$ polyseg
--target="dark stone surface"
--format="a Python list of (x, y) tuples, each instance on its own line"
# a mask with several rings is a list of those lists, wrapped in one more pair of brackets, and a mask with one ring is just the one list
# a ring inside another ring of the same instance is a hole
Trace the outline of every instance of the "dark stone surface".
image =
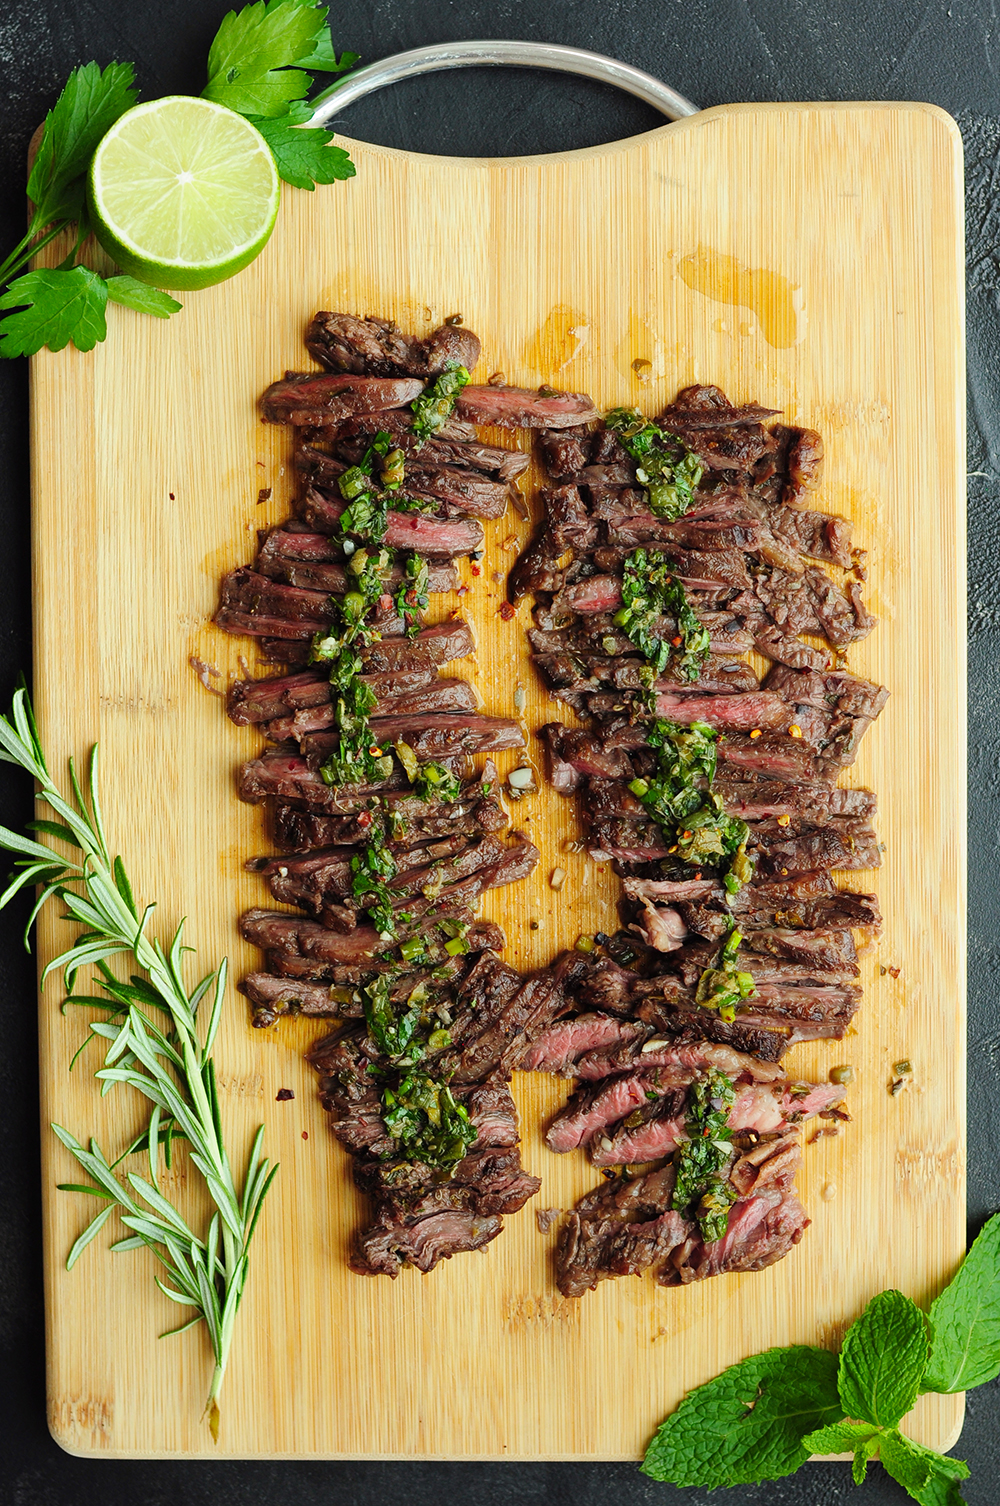
[[(703, 105), (742, 100), (925, 99), (956, 115), (966, 138), (968, 166), (970, 551), (970, 1231), (1000, 1205), (1000, 1130), (993, 1112), (1000, 1088), (998, 841), (1000, 788), (996, 748), (1000, 722), (1000, 206), (999, 25), (991, 0), (637, 0), (421, 0), (374, 0), (364, 8), (336, 1), (330, 8), (335, 41), (370, 60), (417, 45), (458, 38), (531, 38), (588, 47), (643, 67)], [(33, 966), (19, 943), (19, 915), (0, 915), (0, 991), (5, 1026), (0, 1078), (3, 1150), (0, 1160), (0, 1372), (8, 1381), (0, 1423), (0, 1500), (19, 1506), (231, 1506), (244, 1502), (304, 1506), (436, 1506), (443, 1496), (513, 1506), (642, 1506), (659, 1501), (708, 1503), (708, 1493), (657, 1486), (628, 1465), (376, 1463), (97, 1463), (69, 1458), (45, 1431)], [(209, 41), (228, 5), (222, 0), (6, 0), (0, 12), (0, 52), (6, 101), (0, 116), (0, 224), (12, 243), (23, 213), (23, 161), (28, 138), (75, 63), (133, 58), (145, 96), (200, 89)], [(607, 88), (553, 75), (487, 71), (432, 77), (371, 97), (342, 120), (345, 134), (419, 151), (473, 155), (540, 153), (618, 139), (661, 123), (652, 110)], [(30, 667), (28, 408), (25, 363), (0, 363), (0, 529), (0, 697), (6, 706), (19, 672)], [(1000, 1497), (1000, 1385), (973, 1392), (958, 1453), (971, 1462), (968, 1501), (989, 1506)], [(855, 1498), (846, 1465), (815, 1465), (786, 1480), (711, 1498), (759, 1506), (826, 1506)], [(29, 817), (29, 794), (20, 778), (0, 777), (0, 822), (17, 826)], [(889, 1505), (906, 1497), (875, 1465), (859, 1500)]]

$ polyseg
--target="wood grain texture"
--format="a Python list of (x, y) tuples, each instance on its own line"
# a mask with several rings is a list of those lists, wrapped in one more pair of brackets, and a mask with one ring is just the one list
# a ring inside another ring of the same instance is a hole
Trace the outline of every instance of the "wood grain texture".
[[(100, 1102), (83, 1061), (66, 1076), (84, 1021), (59, 1015), (55, 981), (42, 999), (43, 1166), (51, 1428), (65, 1449), (93, 1456), (633, 1459), (685, 1390), (768, 1344), (834, 1343), (871, 1294), (890, 1284), (928, 1300), (949, 1276), (964, 1247), (964, 476), (960, 142), (952, 120), (928, 105), (724, 106), (622, 144), (551, 158), (479, 161), (417, 157), (355, 143), (356, 180), (311, 195), (288, 190), (274, 239), (238, 279), (193, 296), (169, 324), (112, 309), (108, 342), (89, 355), (44, 353), (33, 362), (36, 705), (53, 765), (101, 740), (106, 817), (141, 897), (156, 897), (164, 930), (182, 915), (205, 966), (228, 952), (237, 975), (258, 963), (236, 932), (236, 916), (265, 893), (242, 861), (265, 847), (260, 812), (235, 800), (233, 769), (260, 745), (254, 732), (232, 726), (188, 666), (194, 654), (231, 676), (253, 647), (210, 626), (220, 574), (252, 557), (255, 529), (285, 517), (293, 491), (288, 432), (259, 424), (255, 398), (278, 373), (303, 366), (302, 329), (318, 306), (391, 316), (420, 333), (457, 310), (484, 340), (481, 373), (586, 390), (603, 406), (632, 401), (652, 414), (684, 383), (714, 380), (736, 401), (757, 399), (824, 433), (829, 457), (820, 505), (855, 518), (857, 541), (872, 551), (867, 596), (882, 625), (851, 653), (851, 669), (889, 684), (893, 699), (864, 744), (851, 780), (878, 789), (886, 863), (875, 879), (886, 917), (885, 937), (864, 961), (865, 1006), (846, 1042), (796, 1047), (787, 1062), (804, 1076), (853, 1063), (852, 1126), (808, 1149), (798, 1189), (814, 1221), (799, 1249), (772, 1270), (677, 1291), (629, 1278), (572, 1303), (556, 1294), (550, 1263), (556, 1233), (539, 1234), (532, 1206), (567, 1206), (596, 1180), (580, 1156), (551, 1156), (540, 1129), (567, 1089), (550, 1077), (516, 1078), (527, 1168), (544, 1179), (541, 1193), (487, 1250), (393, 1282), (350, 1275), (345, 1248), (363, 1212), (343, 1152), (328, 1133), (302, 1053), (319, 1029), (302, 1021), (255, 1033), (235, 992), (216, 1048), (229, 1133), (239, 1147), (265, 1119), (268, 1152), (282, 1163), (255, 1249), (215, 1447), (200, 1416), (211, 1365), (200, 1333), (156, 1342), (175, 1319), (144, 1254), (108, 1257), (98, 1242), (67, 1275), (62, 1261), (86, 1214), (79, 1198), (53, 1191), (73, 1170), (48, 1121), (116, 1148), (136, 1126), (136, 1106), (117, 1093)], [(544, 850), (532, 881), (488, 897), (487, 911), (507, 926), (511, 959), (528, 969), (612, 918), (617, 881), (563, 845), (578, 834), (573, 806), (545, 789), (513, 812)], [(513, 514), (488, 528), (488, 553), (462, 604), (479, 634), (472, 675), (492, 712), (513, 714), (516, 683), (525, 686), (529, 729), (559, 713), (535, 683), (525, 649), (526, 606), (507, 624), (497, 614), (505, 574), (528, 527)], [(926, 1397), (907, 1426), (925, 1444), (947, 1446), (960, 1426), (961, 1398)], [(733, 257), (749, 305), (719, 302), (719, 256)], [(913, 1061), (913, 1088), (890, 1097), (891, 1062)], [(66, 939), (53, 914), (41, 924), (41, 961)], [(555, 865), (569, 870), (558, 898), (547, 881)]]

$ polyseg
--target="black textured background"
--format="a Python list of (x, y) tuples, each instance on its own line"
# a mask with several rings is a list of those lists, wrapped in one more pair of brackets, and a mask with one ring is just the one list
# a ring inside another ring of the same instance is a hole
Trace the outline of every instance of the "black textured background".
[[(970, 1233), (1000, 1204), (998, 1097), (1000, 1093), (1000, 1036), (997, 866), (1000, 784), (996, 753), (1000, 680), (1000, 248), (1000, 97), (1000, 20), (993, 0), (520, 0), (378, 0), (365, 4), (331, 3), (334, 43), (372, 59), (449, 38), (529, 38), (587, 47), (647, 69), (704, 107), (723, 102), (825, 99), (934, 101), (957, 117), (966, 141), (968, 183), (970, 567)], [(658, 1501), (708, 1505), (709, 1493), (659, 1486), (628, 1465), (373, 1463), (123, 1463), (73, 1460), (52, 1443), (45, 1426), (33, 965), (20, 946), (16, 916), (0, 916), (0, 1000), (4, 1029), (0, 1060), (0, 1375), (0, 1504), (7, 1506), (227, 1506), (253, 1501), (265, 1506), (436, 1506), (442, 1495), (509, 1506), (641, 1506)], [(228, 3), (216, 0), (0, 0), (0, 231), (4, 249), (22, 233), (24, 156), (28, 139), (74, 64), (134, 59), (144, 97), (201, 90), (208, 46)], [(371, 97), (341, 118), (343, 134), (417, 151), (462, 155), (541, 153), (618, 139), (660, 125), (661, 117), (627, 96), (582, 80), (508, 70), (434, 76)], [(30, 665), (29, 475), (26, 364), (3, 361), (0, 370), (0, 701), (6, 707), (18, 673)], [(788, 1480), (711, 1497), (752, 1506), (823, 1506), (853, 1498), (873, 1506), (906, 1500), (875, 1465), (862, 1492), (855, 1492), (845, 1465), (813, 1465)], [(972, 1393), (959, 1453), (973, 1466), (965, 1496), (977, 1506), (1000, 1503), (1000, 1382)], [(19, 825), (30, 816), (24, 782), (0, 776), (0, 823)]]

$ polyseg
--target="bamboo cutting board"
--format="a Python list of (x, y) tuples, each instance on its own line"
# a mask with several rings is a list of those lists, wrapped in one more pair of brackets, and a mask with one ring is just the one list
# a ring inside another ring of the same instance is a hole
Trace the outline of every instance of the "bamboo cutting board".
[[(33, 361), (35, 648), (37, 708), (53, 767), (101, 740), (106, 821), (141, 898), (157, 900), (164, 933), (184, 914), (203, 970), (228, 952), (237, 976), (259, 962), (237, 936), (237, 914), (267, 897), (243, 859), (266, 848), (260, 812), (234, 798), (234, 769), (260, 742), (229, 722), (188, 665), (193, 654), (231, 677), (253, 646), (210, 625), (220, 575), (253, 556), (256, 529), (287, 516), (293, 488), (288, 431), (260, 425), (255, 398), (283, 369), (303, 367), (305, 322), (321, 306), (389, 316), (419, 333), (458, 310), (484, 340), (480, 373), (589, 391), (600, 406), (635, 403), (651, 414), (690, 381), (718, 382), (736, 402), (756, 399), (825, 434), (828, 458), (821, 504), (855, 518), (857, 542), (871, 550), (867, 597), (882, 625), (850, 654), (852, 670), (888, 684), (893, 696), (850, 773), (879, 792), (884, 868), (850, 882), (880, 892), (886, 933), (864, 961), (865, 1005), (846, 1041), (796, 1047), (789, 1071), (822, 1077), (839, 1061), (855, 1065), (847, 1132), (808, 1147), (798, 1189), (814, 1221), (800, 1247), (772, 1270), (671, 1291), (636, 1278), (609, 1283), (575, 1303), (557, 1295), (550, 1262), (556, 1232), (539, 1233), (533, 1207), (567, 1207), (597, 1180), (580, 1156), (551, 1156), (540, 1130), (568, 1089), (552, 1077), (516, 1078), (527, 1166), (543, 1189), (488, 1250), (392, 1281), (352, 1276), (344, 1263), (350, 1234), (364, 1215), (344, 1153), (328, 1133), (302, 1053), (321, 1029), (299, 1020), (255, 1033), (234, 991), (216, 1050), (229, 1135), (242, 1148), (260, 1121), (281, 1171), (263, 1217), (225, 1389), (220, 1443), (213, 1446), (201, 1414), (211, 1366), (201, 1333), (156, 1341), (176, 1320), (144, 1253), (110, 1257), (97, 1243), (68, 1274), (62, 1262), (88, 1211), (53, 1185), (77, 1176), (46, 1124), (52, 1119), (116, 1152), (137, 1127), (137, 1105), (116, 1093), (101, 1102), (82, 1058), (71, 1078), (66, 1067), (85, 1030), (78, 1010), (61, 1017), (54, 981), (42, 1001), (43, 1166), (51, 1429), (66, 1450), (90, 1456), (634, 1459), (681, 1394), (751, 1351), (796, 1342), (833, 1345), (873, 1292), (891, 1284), (925, 1302), (950, 1275), (964, 1247), (964, 573), (961, 160), (955, 123), (932, 106), (898, 105), (726, 106), (617, 145), (540, 159), (473, 161), (419, 157), (356, 143), (357, 179), (313, 194), (288, 191), (275, 235), (259, 261), (235, 280), (185, 299), (184, 314), (164, 324), (113, 308), (107, 343), (89, 355), (44, 353)], [(572, 805), (545, 789), (512, 812), (543, 849), (532, 881), (488, 897), (487, 913), (507, 926), (510, 959), (529, 969), (612, 919), (616, 880), (565, 846), (579, 833)], [(529, 528), (513, 513), (489, 527), (487, 555), (460, 604), (478, 629), (478, 659), (456, 669), (475, 678), (490, 712), (514, 714), (515, 687), (525, 687), (529, 731), (561, 710), (539, 691), (525, 653), (526, 605), (512, 623), (498, 617), (502, 580)], [(926, 1397), (907, 1426), (925, 1444), (948, 1446), (960, 1427), (960, 1398)], [(41, 961), (65, 943), (65, 929), (51, 912), (40, 928)], [(895, 1098), (886, 1091), (896, 1058), (913, 1061), (914, 1085)], [(569, 874), (559, 895), (548, 884), (556, 865)]]

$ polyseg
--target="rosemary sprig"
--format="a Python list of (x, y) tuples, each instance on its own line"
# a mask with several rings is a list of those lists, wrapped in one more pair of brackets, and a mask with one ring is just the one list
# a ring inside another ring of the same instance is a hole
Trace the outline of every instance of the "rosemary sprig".
[[(220, 1417), (218, 1399), (231, 1347), (234, 1324), (247, 1276), (249, 1248), (264, 1199), (276, 1171), (262, 1155), (263, 1126), (255, 1136), (240, 1191), (235, 1181), (224, 1141), (212, 1050), (221, 1017), (227, 978), (227, 961), (189, 990), (185, 982), (181, 921), (167, 950), (147, 933), (154, 905), (138, 908), (121, 858), (110, 856), (98, 798), (98, 749), (90, 757), (86, 795), (70, 759), (71, 800), (64, 800), (48, 771), (28, 698), (23, 688), (15, 693), (10, 719), (0, 716), (0, 758), (30, 772), (38, 783), (36, 795), (59, 819), (29, 822), (34, 831), (69, 844), (81, 855), (74, 862), (52, 847), (0, 826), (0, 847), (19, 854), (16, 871), (0, 899), (0, 909), (28, 884), (40, 887), (24, 936), (48, 899), (61, 898), (69, 917), (85, 928), (72, 945), (46, 966), (42, 979), (61, 969), (70, 1003), (102, 1006), (109, 1017), (90, 1023), (91, 1034), (107, 1042), (103, 1067), (95, 1073), (105, 1094), (119, 1084), (133, 1088), (152, 1106), (147, 1126), (112, 1163), (92, 1137), (87, 1148), (58, 1123), (51, 1128), (93, 1180), (87, 1184), (60, 1184), (63, 1190), (91, 1194), (106, 1203), (75, 1241), (66, 1263), (69, 1269), (117, 1209), (130, 1234), (110, 1247), (117, 1252), (147, 1247), (163, 1268), (155, 1283), (170, 1300), (194, 1309), (194, 1317), (170, 1333), (180, 1333), (204, 1320), (215, 1360), (206, 1409), (213, 1438), (217, 1440)], [(201, 1175), (215, 1208), (203, 1237), (196, 1234), (158, 1185), (161, 1148), (168, 1167), (174, 1138), (187, 1140), (190, 1161)], [(84, 966), (95, 966), (106, 998), (74, 995), (74, 977)], [(115, 1173), (120, 1161), (145, 1148), (149, 1175)], [(130, 955), (143, 972), (123, 982), (107, 964), (112, 957)]]

